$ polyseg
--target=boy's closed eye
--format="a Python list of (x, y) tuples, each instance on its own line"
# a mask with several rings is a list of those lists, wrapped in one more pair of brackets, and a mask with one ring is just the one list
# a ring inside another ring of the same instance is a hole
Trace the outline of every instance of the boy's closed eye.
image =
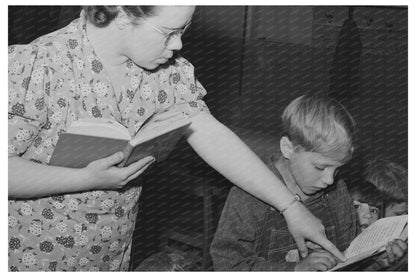
[(399, 216), (409, 214), (406, 212), (396, 212), (396, 215)]

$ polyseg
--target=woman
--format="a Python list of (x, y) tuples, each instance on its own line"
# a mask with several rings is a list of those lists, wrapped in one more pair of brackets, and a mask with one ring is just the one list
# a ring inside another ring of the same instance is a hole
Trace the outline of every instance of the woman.
[(317, 243), (342, 259), (341, 253), (325, 238), (323, 226), (311, 213), (307, 211), (255, 155), (235, 135), (212, 116), (202, 99), (206, 92), (195, 78), (192, 65), (181, 57), (171, 57), (182, 48), (181, 35), (189, 25), (195, 8), (186, 6), (95, 6), (84, 8), (79, 19), (62, 29), (38, 39), (30, 45), (9, 46), (9, 270), (127, 270), (138, 200), (142, 188), (138, 184), (125, 186), (140, 175), (153, 160), (150, 156), (123, 169), (115, 167), (123, 158), (121, 152), (93, 162), (81, 169), (47, 166), (60, 132), (64, 132), (72, 122), (79, 118), (92, 117), (114, 118), (134, 132), (148, 116), (172, 103), (193, 121), (187, 134), (187, 141), (202, 158), (232, 182), (274, 206), (283, 213), (302, 253), (306, 253), (305, 238)]

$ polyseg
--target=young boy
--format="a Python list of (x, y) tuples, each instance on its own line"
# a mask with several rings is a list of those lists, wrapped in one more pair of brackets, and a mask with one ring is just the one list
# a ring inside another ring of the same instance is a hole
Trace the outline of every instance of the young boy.
[[(339, 180), (333, 185), (338, 168), (351, 158), (353, 149), (354, 122), (343, 106), (334, 100), (316, 96), (302, 96), (291, 102), (284, 112), (282, 117), (283, 131), (280, 143), (280, 152), (270, 158), (268, 165), (296, 197), (300, 201), (316, 216), (322, 220), (327, 236), (342, 252), (359, 232), (354, 208), (345, 183)], [(211, 254), (216, 271), (325, 271), (336, 265), (337, 261), (329, 252), (316, 248), (309, 253), (307, 257), (300, 259), (296, 245), (287, 228), (283, 215), (271, 207), (234, 186), (230, 192), (211, 246)]]
[(383, 199), (384, 211), (384, 217), (394, 216), (406, 214), (408, 213), (408, 174), (406, 169), (397, 164), (377, 157), (368, 164), (365, 175), (367, 181), (371, 183), (381, 192), (385, 194), (385, 198)]

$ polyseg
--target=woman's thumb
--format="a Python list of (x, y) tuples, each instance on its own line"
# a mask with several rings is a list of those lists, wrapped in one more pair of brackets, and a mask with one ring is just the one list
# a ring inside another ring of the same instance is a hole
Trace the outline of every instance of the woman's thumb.
[(105, 159), (106, 163), (105, 164), (110, 167), (111, 166), (113, 166), (119, 163), (124, 160), (124, 156), (123, 152), (120, 151), (106, 158)]

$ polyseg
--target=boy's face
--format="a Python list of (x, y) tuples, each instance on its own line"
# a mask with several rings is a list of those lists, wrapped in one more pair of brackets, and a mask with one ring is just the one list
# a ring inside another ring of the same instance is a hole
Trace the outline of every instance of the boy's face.
[(408, 207), (407, 202), (404, 202), (400, 203), (394, 203), (390, 205), (385, 208), (385, 217), (397, 216), (407, 214), (408, 212)]
[(339, 167), (343, 165), (343, 164), (321, 154), (313, 152), (306, 152), (302, 150), (295, 151), (291, 151), (289, 159), (289, 169), (301, 191), (307, 195), (311, 195), (333, 184), (335, 176)]
[(359, 202), (358, 200), (354, 200), (353, 203), (357, 213), (359, 225), (361, 229), (362, 230), (363, 230), (376, 221), (379, 217), (379, 209), (373, 206), (371, 206), (366, 203)]

